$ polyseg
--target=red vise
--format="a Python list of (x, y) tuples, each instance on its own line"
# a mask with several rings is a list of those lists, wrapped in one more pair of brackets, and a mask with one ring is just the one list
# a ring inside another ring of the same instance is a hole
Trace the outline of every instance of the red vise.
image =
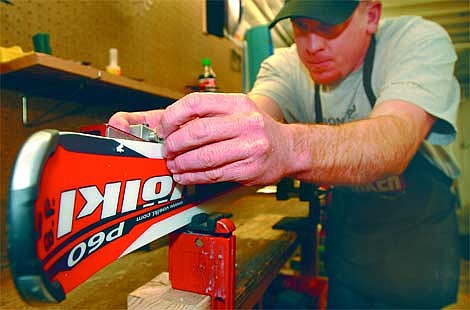
[(235, 273), (236, 239), (234, 234), (235, 224), (225, 215), (215, 215), (199, 214), (194, 217), (187, 231), (170, 233), (169, 258), (169, 273), (171, 284), (174, 289), (189, 291), (211, 296), (211, 309), (234, 309), (235, 289)]

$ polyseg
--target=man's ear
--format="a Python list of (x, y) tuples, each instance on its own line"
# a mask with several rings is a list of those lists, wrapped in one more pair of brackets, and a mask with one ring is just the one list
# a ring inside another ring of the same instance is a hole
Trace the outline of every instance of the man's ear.
[(367, 29), (368, 33), (372, 35), (372, 34), (376, 33), (380, 19), (382, 10), (382, 5), (380, 1), (370, 1), (372, 2), (368, 3), (367, 12), (368, 24)]

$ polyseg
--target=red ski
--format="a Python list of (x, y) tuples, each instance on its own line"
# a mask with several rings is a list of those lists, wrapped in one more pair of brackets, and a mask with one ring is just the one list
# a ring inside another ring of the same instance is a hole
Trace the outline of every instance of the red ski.
[(146, 126), (137, 126), (132, 129), (139, 131), (139, 136), (129, 135), (107, 125), (83, 129), (88, 132), (123, 138), (115, 138), (79, 133), (44, 130), (33, 134), (24, 144), (17, 157), (12, 173), (8, 205), (8, 243), (11, 268), (17, 289), (25, 301), (59, 302), (64, 299), (66, 294), (101, 269), (115, 260), (159, 238), (188, 224), (194, 215), (205, 212), (198, 204), (230, 188), (233, 184), (218, 184), (200, 187), (188, 194), (188, 189), (175, 184), (162, 156), (162, 144), (143, 140), (158, 140)]

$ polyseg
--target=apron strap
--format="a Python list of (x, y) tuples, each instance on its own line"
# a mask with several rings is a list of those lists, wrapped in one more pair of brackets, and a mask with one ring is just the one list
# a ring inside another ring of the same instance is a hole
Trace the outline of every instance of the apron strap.
[(321, 102), (320, 93), (320, 89), (319, 84), (316, 83), (315, 86), (315, 93), (314, 97), (315, 107), (315, 117), (316, 123), (323, 123), (323, 118)]
[(363, 85), (371, 106), (371, 108), (373, 108), (377, 99), (372, 89), (371, 83), (372, 77), (372, 72), (375, 55), (375, 48), (376, 44), (375, 35), (373, 35), (371, 39), (370, 45), (367, 52), (363, 69)]

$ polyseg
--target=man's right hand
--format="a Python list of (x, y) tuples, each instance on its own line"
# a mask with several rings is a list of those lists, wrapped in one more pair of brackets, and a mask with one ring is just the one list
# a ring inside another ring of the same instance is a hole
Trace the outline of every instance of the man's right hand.
[(109, 124), (128, 131), (129, 125), (147, 123), (149, 127), (156, 130), (158, 135), (165, 139), (163, 150), (168, 167), (176, 181), (182, 184), (199, 184), (229, 181), (237, 182), (248, 185), (260, 185), (273, 184), (286, 175), (288, 170), (288, 166), (296, 162), (293, 158), (291, 131), (287, 125), (277, 121), (258, 107), (249, 97), (243, 94), (227, 94), (193, 93), (179, 100), (165, 109), (143, 112), (128, 113), (120, 112), (111, 117)]

